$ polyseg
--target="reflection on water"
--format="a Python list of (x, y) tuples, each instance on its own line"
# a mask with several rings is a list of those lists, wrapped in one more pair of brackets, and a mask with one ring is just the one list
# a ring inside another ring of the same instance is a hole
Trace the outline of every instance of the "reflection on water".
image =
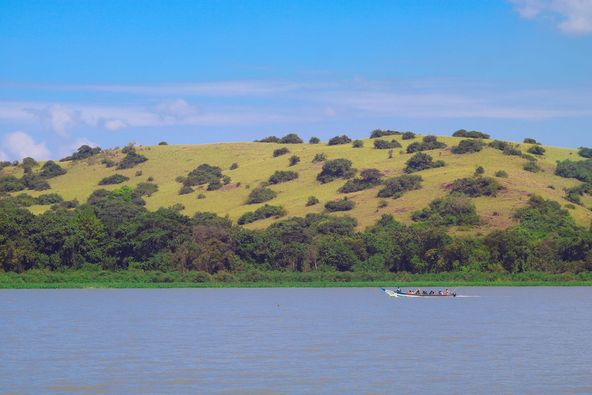
[(329, 392), (360, 393), (444, 393), (592, 393), (592, 288), (471, 288), (458, 292), (483, 296), (479, 298), (455, 299), (391, 299), (377, 289), (200, 289), (68, 290), (0, 290), (0, 392), (35, 393), (301, 393)]

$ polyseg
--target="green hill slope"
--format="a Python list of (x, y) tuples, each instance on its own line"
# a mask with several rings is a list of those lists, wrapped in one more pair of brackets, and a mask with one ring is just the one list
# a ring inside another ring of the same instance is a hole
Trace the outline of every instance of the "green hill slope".
[[(351, 144), (329, 146), (323, 142), (319, 144), (233, 143), (202, 145), (164, 145), (135, 147), (138, 153), (147, 157), (147, 161), (129, 169), (118, 170), (100, 163), (105, 157), (117, 162), (125, 155), (119, 150), (108, 150), (87, 159), (59, 163), (67, 170), (67, 174), (49, 179), (50, 190), (41, 192), (25, 191), (33, 196), (51, 192), (60, 194), (66, 200), (76, 199), (83, 203), (93, 191), (102, 188), (112, 190), (125, 185), (135, 186), (151, 177), (160, 190), (145, 199), (147, 208), (152, 210), (177, 204), (183, 204), (185, 215), (201, 211), (209, 211), (228, 216), (235, 221), (244, 213), (258, 208), (263, 204), (245, 204), (250, 191), (264, 182), (277, 170), (291, 170), (299, 173), (298, 179), (270, 186), (278, 196), (266, 203), (283, 206), (289, 217), (324, 211), (324, 203), (346, 196), (357, 204), (354, 209), (344, 214), (357, 218), (360, 228), (373, 224), (382, 214), (391, 214), (401, 222), (411, 222), (412, 213), (427, 206), (433, 199), (447, 195), (450, 184), (457, 179), (472, 176), (477, 166), (484, 166), (486, 176), (493, 176), (499, 169), (507, 172), (508, 178), (496, 178), (505, 188), (495, 197), (479, 197), (473, 199), (484, 224), (470, 229), (456, 229), (457, 232), (486, 233), (494, 229), (506, 228), (514, 223), (512, 215), (517, 208), (525, 206), (529, 195), (534, 193), (567, 205), (564, 189), (581, 184), (578, 180), (562, 178), (554, 175), (556, 161), (565, 159), (580, 160), (576, 150), (543, 146), (547, 152), (537, 161), (543, 172), (533, 173), (522, 169), (527, 160), (521, 157), (504, 155), (500, 150), (488, 147), (477, 153), (454, 155), (451, 150), (462, 138), (438, 137), (449, 146), (444, 149), (426, 151), (436, 160), (443, 160), (447, 166), (417, 172), (423, 177), (423, 188), (406, 193), (399, 199), (383, 199), (376, 196), (380, 186), (354, 193), (342, 194), (337, 191), (346, 181), (341, 179), (323, 185), (315, 179), (324, 163), (313, 163), (314, 155), (324, 153), (328, 159), (348, 158), (357, 170), (375, 168), (383, 172), (386, 178), (404, 174), (405, 163), (413, 155), (406, 153), (406, 146), (422, 139), (402, 140), (400, 136), (395, 136), (403, 148), (394, 148), (390, 159), (388, 149), (374, 149), (373, 139), (365, 139), (363, 148), (353, 148)], [(219, 166), (232, 181), (218, 190), (207, 191), (205, 185), (186, 195), (178, 195), (182, 184), (176, 181), (177, 177), (185, 175), (202, 163)], [(592, 200), (586, 195), (581, 206), (577, 205), (569, 210), (578, 224), (588, 226), (592, 220)], [(130, 178), (124, 184), (99, 186), (100, 179), (119, 173)], [(1, 170), (4, 175), (22, 176), (22, 168), (12, 166)], [(247, 225), (253, 228), (267, 227), (275, 219), (266, 219)], [(273, 150), (287, 146), (290, 154), (274, 157)], [(321, 203), (306, 207), (307, 198), (314, 195)], [(49, 206), (30, 206), (34, 214), (47, 210)], [(289, 158), (292, 154), (300, 157), (300, 162), (289, 167)], [(525, 152), (532, 145), (520, 143), (520, 148)], [(238, 163), (238, 168), (230, 170), (232, 163)], [(383, 139), (391, 141), (390, 136)]]

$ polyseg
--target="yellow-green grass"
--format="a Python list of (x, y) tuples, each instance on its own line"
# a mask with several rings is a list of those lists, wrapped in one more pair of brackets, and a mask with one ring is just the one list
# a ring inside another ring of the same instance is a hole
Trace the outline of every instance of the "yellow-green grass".
[[(506, 228), (514, 223), (512, 217), (515, 210), (525, 205), (530, 194), (534, 193), (566, 205), (564, 188), (578, 185), (580, 181), (554, 176), (555, 161), (567, 159), (580, 160), (576, 149), (545, 147), (546, 153), (538, 162), (545, 172), (533, 173), (521, 169), (527, 160), (519, 157), (505, 155), (500, 151), (488, 147), (478, 153), (457, 155), (451, 153), (449, 148), (463, 139), (451, 137), (438, 137), (448, 145), (448, 149), (427, 151), (436, 160), (445, 160), (446, 167), (418, 172), (423, 178), (423, 189), (407, 193), (399, 199), (381, 199), (376, 196), (380, 187), (346, 195), (336, 192), (345, 181), (339, 180), (322, 185), (315, 179), (323, 164), (311, 162), (316, 153), (325, 153), (329, 159), (344, 158), (350, 159), (358, 170), (376, 168), (384, 172), (387, 177), (401, 175), (410, 154), (405, 153), (406, 146), (422, 137), (411, 140), (399, 140), (404, 148), (393, 149), (393, 158), (388, 159), (388, 150), (373, 149), (373, 139), (364, 139), (364, 148), (352, 148), (351, 144), (334, 146), (305, 144), (289, 145), (250, 142), (197, 145), (139, 146), (136, 150), (150, 160), (131, 169), (121, 170), (106, 167), (100, 162), (106, 155), (115, 160), (123, 156), (119, 151), (109, 150), (87, 160), (61, 163), (69, 173), (50, 180), (51, 190), (43, 192), (26, 192), (36, 196), (42, 193), (55, 192), (67, 200), (76, 199), (83, 203), (93, 191), (100, 188), (113, 189), (126, 185), (134, 186), (152, 176), (160, 190), (146, 200), (148, 209), (152, 210), (180, 203), (185, 207), (184, 213), (190, 215), (199, 211), (211, 211), (235, 220), (247, 211), (253, 211), (262, 204), (245, 205), (249, 192), (277, 170), (293, 170), (299, 173), (299, 179), (270, 187), (279, 195), (267, 203), (284, 206), (289, 216), (303, 216), (309, 213), (323, 212), (325, 202), (346, 196), (357, 203), (352, 211), (332, 215), (348, 215), (357, 218), (360, 229), (371, 225), (383, 214), (391, 214), (399, 221), (409, 223), (413, 212), (427, 206), (429, 202), (448, 193), (447, 186), (456, 179), (471, 176), (478, 165), (485, 167), (485, 175), (492, 176), (499, 170), (505, 170), (510, 177), (497, 179), (507, 188), (494, 198), (486, 197), (474, 199), (478, 211), (484, 220), (483, 225), (469, 229), (453, 229), (458, 233), (486, 233), (494, 229)], [(225, 174), (232, 178), (231, 183), (216, 191), (207, 191), (205, 187), (197, 188), (193, 194), (178, 195), (181, 184), (175, 181), (176, 177), (183, 176), (202, 163), (220, 166)], [(585, 198), (584, 205), (569, 210), (578, 224), (588, 226), (592, 220), (591, 199)], [(97, 184), (101, 179), (116, 173), (127, 175), (131, 180), (122, 184), (102, 187)], [(273, 158), (273, 150), (283, 146), (289, 147), (289, 154)], [(248, 225), (253, 228), (264, 228), (276, 219), (268, 219)], [(296, 166), (288, 167), (289, 156), (296, 154), (302, 159)], [(309, 196), (316, 196), (321, 203), (307, 208), (305, 204)], [(48, 206), (34, 206), (30, 209), (35, 213), (43, 212)], [(21, 170), (9, 168), (3, 171), (20, 175)], [(234, 170), (228, 170), (234, 161), (240, 166)], [(378, 208), (381, 200), (388, 202), (386, 207)], [(525, 152), (530, 145), (521, 143), (521, 149)], [(199, 193), (206, 195), (205, 199), (196, 199)], [(139, 171), (143, 173), (139, 176), (134, 175)]]

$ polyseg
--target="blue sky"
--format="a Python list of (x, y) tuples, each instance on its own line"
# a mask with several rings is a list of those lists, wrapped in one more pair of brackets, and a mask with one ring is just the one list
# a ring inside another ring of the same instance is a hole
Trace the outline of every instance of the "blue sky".
[(474, 0), (320, 1), (0, 1), (0, 159), (16, 159), (31, 155), (39, 159), (62, 157), (84, 142), (110, 148), (130, 142), (153, 144), (164, 139), (171, 143), (201, 143), (248, 140), (295, 131), (305, 137), (327, 138), (339, 133), (362, 138), (376, 127), (447, 135), (459, 128), (482, 130), (502, 139), (520, 140), (528, 136), (559, 146), (592, 145), (592, 15), (592, 0)]

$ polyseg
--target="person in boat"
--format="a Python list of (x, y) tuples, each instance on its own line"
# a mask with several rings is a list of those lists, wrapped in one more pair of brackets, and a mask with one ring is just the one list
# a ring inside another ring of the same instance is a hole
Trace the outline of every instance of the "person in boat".
[(418, 287), (415, 293), (417, 295), (421, 295), (421, 291)]
[(445, 291), (445, 295), (448, 296), (449, 296), (449, 291), (447, 288)]
[(443, 294), (444, 293), (440, 290), (439, 289), (438, 293), (441, 297)]
[(431, 290), (429, 294), (430, 295), (435, 295), (435, 294), (434, 290)]
[(424, 290), (422, 291), (422, 295), (427, 296), (428, 294), (428, 292)]
[(402, 292), (400, 287), (397, 287), (396, 292), (397, 294), (401, 294)]

